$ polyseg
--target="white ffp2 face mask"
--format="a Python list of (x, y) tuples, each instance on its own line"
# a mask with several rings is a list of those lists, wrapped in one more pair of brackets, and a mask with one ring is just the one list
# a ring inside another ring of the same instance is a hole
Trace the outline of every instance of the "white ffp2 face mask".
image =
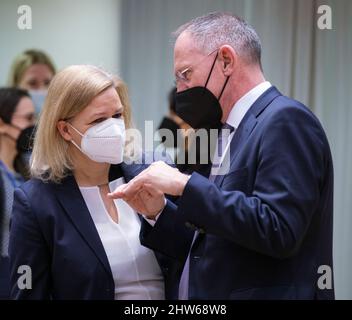
[(79, 147), (72, 139), (71, 141), (80, 151), (89, 157), (92, 161), (114, 164), (118, 164), (123, 162), (123, 157), (125, 141), (125, 127), (123, 119), (110, 118), (91, 127), (83, 134), (80, 132), (70, 124), (70, 125), (76, 132), (82, 136), (81, 147)]

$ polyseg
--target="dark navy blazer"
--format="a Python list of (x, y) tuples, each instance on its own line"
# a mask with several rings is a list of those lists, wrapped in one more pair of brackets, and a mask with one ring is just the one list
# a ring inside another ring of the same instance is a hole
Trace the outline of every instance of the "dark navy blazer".
[[(2, 257), (0, 254), (0, 300), (4, 299), (8, 299), (8, 288), (9, 286), (8, 281), (9, 283), (8, 274), (8, 257)], [(0, 248), (2, 245), (3, 238), (2, 229), (2, 225), (5, 213), (5, 200), (4, 187), (2, 179), (2, 177), (0, 174)]]
[(332, 272), (324, 275), (331, 289), (318, 286), (319, 266), (326, 265), (332, 269), (333, 191), (333, 166), (328, 141), (318, 120), (304, 105), (280, 94), (276, 87), (270, 87), (253, 105), (245, 115), (230, 144), (230, 170), (226, 175), (218, 176), (212, 182), (196, 173), (192, 174), (181, 197), (174, 203), (169, 201), (154, 227), (143, 222), (141, 238), (144, 245), (174, 257), (184, 264), (196, 228), (200, 233), (190, 250), (189, 299), (334, 299)]
[[(45, 183), (36, 179), (32, 179), (15, 191), (14, 204), (11, 224), (10, 245), (9, 249), (11, 278), (11, 298), (16, 299), (114, 299), (114, 281), (107, 257), (96, 228), (73, 176), (71, 174), (59, 184), (51, 183)], [(110, 172), (110, 181), (122, 175), (127, 182), (144, 169), (145, 165), (127, 165), (123, 164), (119, 166), (112, 166)], [(32, 273), (32, 290), (19, 289), (17, 282), (21, 274), (17, 269), (22, 265), (30, 266)], [(168, 260), (157, 253), (158, 261), (166, 280), (168, 280)]]

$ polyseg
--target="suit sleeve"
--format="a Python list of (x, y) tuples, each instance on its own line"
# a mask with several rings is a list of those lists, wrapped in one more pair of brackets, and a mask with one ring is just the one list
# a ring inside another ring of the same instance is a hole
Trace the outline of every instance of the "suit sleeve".
[(291, 256), (298, 250), (307, 230), (319, 202), (321, 186), (326, 165), (328, 148), (324, 133), (316, 119), (309, 112), (296, 108), (285, 108), (284, 112), (277, 112), (263, 131), (257, 154), (257, 165), (252, 192), (248, 195), (240, 191), (224, 191), (205, 178), (195, 173), (191, 176), (179, 201), (178, 214), (183, 215), (184, 219), (194, 224), (208, 233), (229, 239), (239, 245), (266, 255), (278, 258), (283, 258)]
[(143, 219), (141, 228), (140, 237), (141, 244), (151, 249), (177, 260), (182, 263), (185, 261), (189, 251), (194, 232), (185, 226), (185, 221), (183, 220), (183, 216), (177, 213), (177, 205), (169, 200), (167, 200), (167, 204), (153, 227), (149, 223)]
[[(14, 196), (14, 201), (12, 217), (10, 228), (10, 241), (9, 246), (10, 268), (10, 277), (11, 299), (50, 299), (50, 257), (48, 248), (39, 227), (37, 219), (31, 208), (27, 197), (22, 189), (16, 189)], [(31, 288), (29, 289), (22, 287), (29, 284)], [(31, 272), (28, 272), (29, 267)]]

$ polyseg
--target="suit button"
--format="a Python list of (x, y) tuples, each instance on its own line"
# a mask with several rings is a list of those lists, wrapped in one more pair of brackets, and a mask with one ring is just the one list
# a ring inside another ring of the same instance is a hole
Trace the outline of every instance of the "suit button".
[(191, 222), (187, 222), (186, 221), (185, 226), (193, 230), (196, 229), (195, 225), (190, 223)]

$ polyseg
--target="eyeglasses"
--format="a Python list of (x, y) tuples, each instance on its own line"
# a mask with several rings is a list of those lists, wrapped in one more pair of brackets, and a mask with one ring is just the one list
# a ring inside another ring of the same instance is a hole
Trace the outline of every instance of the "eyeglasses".
[(206, 59), (209, 56), (218, 50), (218, 48), (214, 50), (213, 50), (197, 63), (194, 65), (186, 68), (181, 71), (177, 71), (175, 74), (175, 82), (176, 84), (181, 82), (185, 83), (190, 81), (190, 77), (193, 69)]

